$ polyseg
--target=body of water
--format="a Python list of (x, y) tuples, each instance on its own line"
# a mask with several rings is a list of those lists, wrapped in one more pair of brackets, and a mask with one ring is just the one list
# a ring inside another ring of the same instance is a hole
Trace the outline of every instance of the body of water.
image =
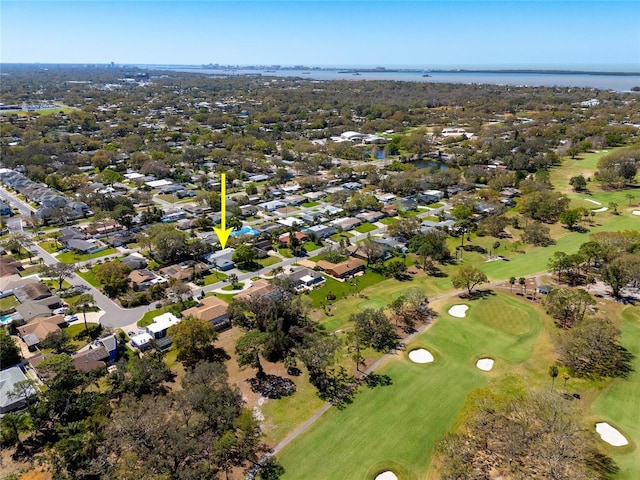
[(623, 92), (628, 92), (634, 87), (640, 87), (640, 73), (629, 75), (574, 73), (513, 73), (458, 71), (435, 72), (421, 71), (381, 71), (377, 72), (365, 71), (355, 74), (351, 71), (325, 70), (275, 70), (263, 71), (255, 69), (210, 69), (190, 67), (170, 66), (139, 66), (146, 68), (173, 70), (186, 72), (228, 76), (259, 75), (266, 77), (298, 77), (311, 80), (377, 80), (408, 81), (434, 83), (485, 84), (501, 85), (593, 88)]

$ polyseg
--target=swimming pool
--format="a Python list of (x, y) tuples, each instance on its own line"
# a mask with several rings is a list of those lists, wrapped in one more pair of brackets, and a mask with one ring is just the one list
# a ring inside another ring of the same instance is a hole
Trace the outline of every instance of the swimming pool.
[(0, 317), (0, 325), (4, 326), (9, 324), (14, 318), (13, 319), (13, 314), (8, 314), (10, 315), (7, 315)]
[(234, 237), (240, 235), (248, 235), (246, 234), (253, 235), (258, 235), (260, 232), (247, 226), (244, 227), (236, 231), (231, 232), (230, 236)]

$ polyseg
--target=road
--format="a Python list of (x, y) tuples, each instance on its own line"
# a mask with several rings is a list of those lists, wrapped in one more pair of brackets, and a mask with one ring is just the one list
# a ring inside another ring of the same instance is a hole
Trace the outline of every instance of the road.
[[(155, 309), (154, 305), (147, 305), (129, 309), (123, 308), (115, 303), (108, 297), (75, 273), (69, 278), (65, 280), (72, 285), (82, 285), (89, 288), (89, 292), (93, 295), (97, 305), (104, 313), (100, 318), (100, 323), (105, 326), (115, 328), (122, 327), (137, 322), (146, 312)], [(12, 195), (4, 189), (0, 189), (0, 196), (12, 205), (17, 207), (23, 215), (30, 215), (35, 209), (26, 203)], [(38, 245), (34, 243), (30, 248), (42, 259), (44, 264), (49, 265), (59, 263), (56, 258)], [(20, 218), (14, 218), (12, 224), (21, 223)]]

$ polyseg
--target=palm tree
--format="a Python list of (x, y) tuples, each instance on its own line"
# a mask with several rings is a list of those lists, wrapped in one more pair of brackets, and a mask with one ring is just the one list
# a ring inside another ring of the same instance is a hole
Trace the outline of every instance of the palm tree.
[(92, 306), (96, 304), (96, 301), (91, 293), (80, 294), (75, 303), (75, 307), (80, 307), (83, 313), (85, 329), (87, 335), (89, 335), (89, 331), (86, 316), (86, 311)]
[(512, 276), (509, 280), (510, 286), (510, 293), (512, 293), (513, 286), (516, 282), (516, 278)]

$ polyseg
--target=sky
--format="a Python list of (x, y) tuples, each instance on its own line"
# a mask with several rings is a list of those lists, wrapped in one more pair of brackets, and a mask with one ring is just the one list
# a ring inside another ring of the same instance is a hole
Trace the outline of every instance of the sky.
[(640, 71), (640, 1), (449, 1), (416, 0), (412, 1), (242, 1), (159, 1), (111, 0), (107, 2), (89, 0), (65, 2), (58, 1), (0, 0), (0, 63), (89, 63), (198, 65), (213, 63), (224, 65), (292, 65), (480, 68), (570, 68), (596, 67)]

